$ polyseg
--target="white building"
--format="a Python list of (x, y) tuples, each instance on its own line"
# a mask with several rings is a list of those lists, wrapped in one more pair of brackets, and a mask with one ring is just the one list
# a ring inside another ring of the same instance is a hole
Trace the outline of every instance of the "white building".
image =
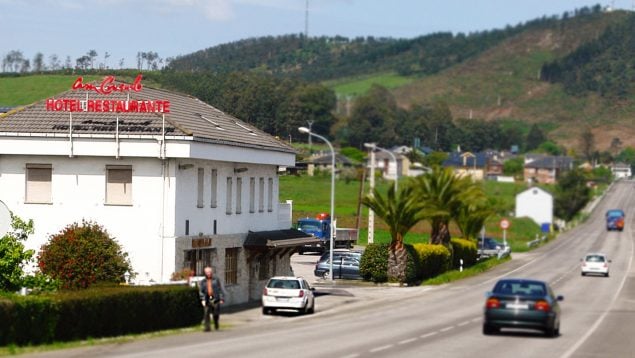
[(516, 201), (515, 217), (529, 217), (540, 226), (547, 225), (551, 225), (553, 221), (553, 196), (546, 191), (538, 187), (532, 187), (516, 195)]
[(631, 177), (632, 175), (631, 168), (630, 164), (624, 163), (616, 163), (611, 166), (611, 170), (613, 175), (616, 179), (620, 179), (624, 178), (627, 179)]
[[(50, 236), (71, 223), (92, 220), (106, 228), (129, 254), (138, 281), (166, 282), (176, 272), (189, 267), (201, 276), (204, 265), (212, 265), (227, 285), (230, 304), (259, 298), (264, 281), (273, 274), (290, 274), (289, 256), (302, 242), (303, 233), (291, 229), (290, 204), (278, 204), (278, 166), (293, 166), (296, 154), (291, 147), (267, 134), (192, 97), (142, 86), (139, 79), (132, 85), (125, 86), (118, 82), (105, 82), (106, 86), (82, 84), (78, 88), (0, 116), (0, 198), (15, 215), (34, 220), (35, 233), (27, 243), (27, 247), (38, 250)], [(103, 91), (110, 83), (112, 92)]]

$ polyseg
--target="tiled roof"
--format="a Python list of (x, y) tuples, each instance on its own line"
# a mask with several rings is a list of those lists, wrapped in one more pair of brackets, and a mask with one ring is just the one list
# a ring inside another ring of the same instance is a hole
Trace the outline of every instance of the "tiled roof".
[(528, 163), (523, 167), (527, 168), (548, 169), (571, 169), (573, 165), (573, 158), (565, 156), (544, 156)]
[(472, 154), (466, 153), (452, 152), (446, 160), (441, 164), (445, 167), (475, 167), (482, 168), (486, 167), (487, 163), (487, 157), (485, 153), (480, 153)]
[[(170, 100), (170, 112), (165, 114), (166, 136), (185, 136), (197, 141), (235, 146), (258, 148), (286, 152), (295, 152), (292, 147), (268, 134), (191, 96), (144, 86), (141, 91), (125, 93), (117, 92), (105, 95), (93, 91), (81, 90), (70, 90), (53, 97), (85, 100), (87, 95), (90, 100), (126, 100), (129, 94), (131, 100)], [(119, 135), (155, 136), (162, 135), (163, 127), (162, 113), (72, 112), (73, 134), (115, 135), (117, 118), (119, 119)], [(63, 135), (69, 133), (70, 112), (46, 111), (46, 99), (0, 115), (0, 136), (7, 135), (28, 133), (32, 135)]]

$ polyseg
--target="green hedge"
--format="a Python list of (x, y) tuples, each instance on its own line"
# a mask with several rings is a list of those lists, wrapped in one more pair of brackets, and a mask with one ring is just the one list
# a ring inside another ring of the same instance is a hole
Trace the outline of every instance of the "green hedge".
[(452, 264), (454, 269), (458, 269), (460, 266), (460, 260), (463, 259), (463, 268), (470, 267), (476, 263), (477, 259), (477, 248), (476, 244), (472, 241), (466, 239), (452, 238), (451, 243), (453, 251), (452, 260)]
[(388, 256), (389, 244), (368, 244), (364, 251), (360, 261), (360, 275), (366, 280), (376, 282), (386, 282), (388, 279), (387, 275), (388, 261)]
[(93, 288), (86, 290), (36, 296), (8, 296), (0, 299), (0, 340), (0, 345), (16, 344), (20, 345), (33, 344), (112, 336), (191, 326), (201, 321), (202, 313), (196, 290), (185, 286), (119, 287), (109, 287)]
[(418, 276), (423, 279), (428, 279), (441, 274), (449, 270), (451, 262), (451, 253), (445, 246), (441, 245), (419, 243), (412, 246), (416, 251), (418, 255), (420, 268)]
[[(364, 251), (360, 263), (360, 275), (366, 280), (379, 283), (388, 281), (388, 266), (389, 244), (369, 244)], [(420, 271), (418, 254), (411, 244), (404, 244), (408, 256), (406, 270), (406, 283), (412, 283), (420, 279), (419, 274)]]

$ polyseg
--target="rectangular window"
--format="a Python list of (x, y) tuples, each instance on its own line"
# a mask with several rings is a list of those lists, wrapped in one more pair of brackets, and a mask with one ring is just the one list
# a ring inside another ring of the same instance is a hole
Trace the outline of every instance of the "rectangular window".
[(271, 212), (273, 211), (273, 178), (269, 178), (268, 181), (268, 211)]
[(196, 249), (192, 250), (185, 250), (184, 261), (184, 268), (188, 268), (192, 270), (195, 276), (204, 276), (204, 268), (208, 266), (212, 266), (213, 259), (216, 254), (216, 249)]
[(264, 184), (265, 182), (263, 177), (259, 178), (259, 207), (258, 211), (260, 212), (264, 212), (264, 200), (265, 186)]
[(255, 179), (256, 178), (252, 177), (250, 179), (250, 185), (249, 204), (249, 211), (250, 213), (254, 213), (255, 211)]
[(211, 207), (216, 209), (217, 205), (217, 195), (218, 181), (217, 179), (218, 173), (217, 169), (212, 169), (211, 174)]
[(26, 164), (26, 188), (25, 203), (45, 203), (49, 204), (52, 202), (51, 197), (52, 165), (48, 164)]
[(225, 283), (229, 285), (233, 284), (237, 284), (238, 280), (237, 281), (238, 275), (238, 257), (240, 248), (225, 248)]
[(241, 214), (242, 210), (242, 178), (238, 177), (236, 181), (237, 182), (236, 189), (236, 214)]
[(197, 208), (203, 208), (204, 206), (204, 201), (203, 197), (204, 193), (204, 168), (198, 168), (198, 172), (197, 195)]
[(106, 182), (106, 204), (111, 205), (132, 205), (132, 166), (107, 166), (106, 170), (107, 174)]
[(226, 198), (226, 214), (231, 214), (232, 212), (232, 179), (231, 177), (227, 177), (227, 181)]

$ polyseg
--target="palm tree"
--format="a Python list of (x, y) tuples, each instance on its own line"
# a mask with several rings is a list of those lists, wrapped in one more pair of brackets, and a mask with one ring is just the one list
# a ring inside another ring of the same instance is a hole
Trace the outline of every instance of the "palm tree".
[(373, 189), (373, 196), (367, 195), (362, 200), (363, 204), (374, 211), (376, 215), (382, 219), (389, 228), (391, 239), (388, 262), (388, 278), (392, 280), (397, 280), (404, 283), (406, 278), (407, 253), (404, 247), (403, 242), (404, 237), (411, 228), (424, 218), (420, 202), (414, 194), (413, 186), (409, 185), (403, 185), (397, 193), (393, 184), (388, 190), (385, 198), (377, 189)]
[(424, 205), (423, 214), (431, 223), (431, 230), (430, 243), (435, 244), (442, 244), (451, 249), (450, 244), (450, 240), (449, 225), (450, 221), (459, 217), (462, 210), (465, 211), (464, 205), (482, 196), (482, 191), (480, 187), (475, 184), (469, 176), (458, 176), (450, 168), (445, 168), (435, 167), (432, 172), (420, 176), (415, 179), (416, 194), (419, 201)]
[(461, 231), (464, 238), (469, 239), (477, 238), (479, 233), (488, 217), (493, 216), (493, 212), (488, 206), (484, 194), (481, 193), (482, 198), (473, 198), (472, 200), (463, 202), (458, 211), (455, 221)]

